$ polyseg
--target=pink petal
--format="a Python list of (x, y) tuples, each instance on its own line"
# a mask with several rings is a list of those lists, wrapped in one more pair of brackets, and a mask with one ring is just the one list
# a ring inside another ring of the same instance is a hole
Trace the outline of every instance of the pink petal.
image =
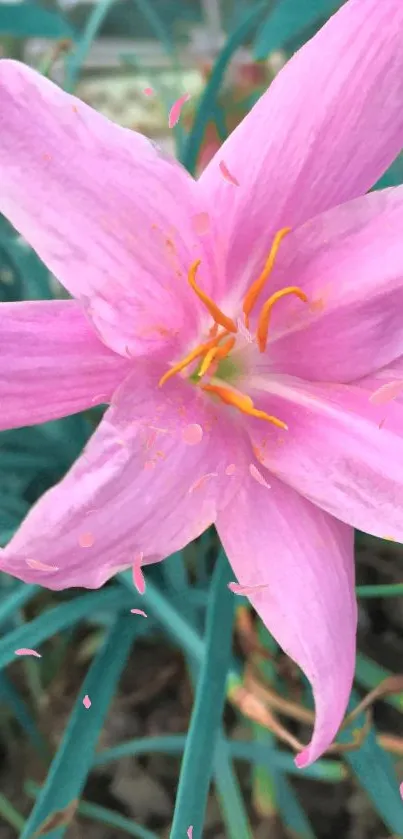
[[(403, 25), (403, 5), (400, 0), (350, 0), (287, 64), (241, 124), (219, 150), (202, 175), (199, 182), (210, 202), (214, 225), (220, 230), (226, 251), (226, 274), (228, 286), (238, 277), (243, 286), (257, 277), (269, 252), (273, 235), (283, 226), (298, 226), (316, 214), (366, 192), (378, 179), (403, 147), (403, 52), (401, 48)], [(224, 159), (230, 172), (238, 173), (242, 163), (242, 182), (238, 189), (230, 191), (220, 172), (220, 162)]]
[(147, 616), (146, 612), (140, 609), (130, 609), (131, 613), (134, 614), (140, 615), (146, 618), (147, 618)]
[[(248, 420), (249, 433), (260, 460), (269, 470), (325, 511), (356, 528), (380, 537), (389, 534), (398, 541), (403, 541), (402, 499), (403, 495), (403, 400), (397, 399), (385, 406), (370, 404), (369, 396), (381, 381), (376, 375), (361, 381), (348, 385), (312, 383), (289, 377), (272, 377), (260, 382), (260, 390), (252, 391), (252, 398), (259, 407), (287, 423), (288, 434), (255, 420)], [(387, 368), (387, 380), (391, 382), (393, 365)]]
[(173, 128), (179, 120), (181, 112), (183, 106), (191, 97), (189, 93), (186, 93), (177, 99), (170, 109), (168, 123), (169, 128)]
[(270, 279), (270, 293), (290, 284), (290, 277), (308, 296), (308, 305), (291, 295), (283, 299), (273, 310), (266, 353), (257, 355), (257, 369), (270, 373), (274, 369), (308, 379), (327, 381), (351, 381), (387, 364), (403, 352), (403, 332), (400, 312), (403, 307), (403, 250), (401, 242), (403, 223), (403, 186), (364, 196), (318, 216), (287, 236), (280, 247), (275, 272)]
[(0, 430), (39, 423), (65, 416), (91, 407), (101, 402), (108, 402), (116, 388), (130, 368), (129, 363), (105, 347), (94, 333), (79, 305), (73, 300), (0, 303)]
[(315, 699), (316, 713), (315, 727), (310, 744), (299, 756), (298, 765), (305, 766), (317, 759), (332, 742), (342, 721), (350, 693), (355, 663), (356, 607), (354, 589), (353, 530), (324, 513), (270, 475), (272, 489), (270, 494), (246, 473), (240, 490), (226, 509), (220, 513), (216, 526), (223, 545), (236, 576), (243, 581), (243, 588), (260, 617), (286, 653), (300, 666), (311, 683)]
[(15, 650), (15, 654), (21, 656), (25, 656), (25, 655), (39, 658), (42, 656), (36, 650), (28, 648), (22, 648)]
[(146, 96), (152, 96), (154, 92), (152, 88), (150, 87), (146, 87), (143, 91)]
[(86, 709), (89, 709), (91, 706), (91, 700), (89, 696), (88, 695), (84, 695), (86, 696), (83, 699), (83, 704)]
[[(243, 434), (231, 429), (218, 413), (216, 406), (195, 388), (179, 379), (169, 381), (162, 390), (156, 386), (162, 370), (150, 371), (148, 378), (139, 366), (135, 374), (124, 383), (114, 396), (114, 401), (80, 458), (61, 482), (43, 496), (30, 512), (11, 542), (0, 553), (0, 569), (21, 579), (55, 589), (74, 587), (97, 588), (121, 568), (131, 568), (141, 554), (141, 565), (159, 560), (179, 550), (202, 533), (216, 519), (218, 510), (225, 506), (238, 489), (241, 476), (230, 479), (224, 474), (234, 445), (241, 460), (246, 445)], [(190, 446), (182, 440), (182, 428), (193, 421), (204, 428), (203, 438), (198, 445)], [(56, 565), (59, 570), (51, 574), (27, 566), (27, 558)], [(163, 428), (163, 433), (158, 432), (152, 448), (148, 448), (151, 428)], [(92, 534), (92, 547), (82, 547), (83, 534)], [(155, 464), (152, 470), (144, 468), (146, 462), (152, 459)], [(216, 477), (205, 478), (209, 468)], [(189, 489), (198, 482), (197, 492)]]
[(189, 826), (189, 828), (187, 830), (187, 835), (188, 839), (192, 839), (193, 835), (193, 826)]
[(84, 301), (90, 317), (107, 344), (123, 355), (147, 353), (178, 341), (185, 343), (193, 336), (201, 314), (205, 317), (205, 310), (185, 280), (190, 266), (197, 257), (202, 260), (199, 277), (208, 294), (215, 272), (210, 241), (204, 236), (202, 241), (193, 230), (192, 217), (205, 209), (199, 201), (197, 186), (186, 171), (140, 134), (113, 124), (79, 100), (69, 95), (25, 65), (3, 59), (0, 64), (0, 177), (1, 181), (0, 210), (30, 243), (50, 269), (73, 295)]

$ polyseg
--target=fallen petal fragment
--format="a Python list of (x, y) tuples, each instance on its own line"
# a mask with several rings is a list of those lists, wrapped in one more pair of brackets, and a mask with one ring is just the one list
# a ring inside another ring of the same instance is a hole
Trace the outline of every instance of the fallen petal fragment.
[(42, 656), (36, 650), (28, 648), (20, 648), (16, 650), (15, 649), (15, 654), (23, 656), (27, 655), (28, 656), (32, 656), (40, 658)]
[(170, 109), (168, 123), (170, 129), (175, 126), (179, 120), (181, 113), (182, 108), (185, 103), (191, 98), (189, 93), (186, 93), (178, 99), (176, 101)]
[(235, 582), (229, 582), (228, 585), (229, 590), (233, 593), (239, 596), (248, 596), (253, 594), (268, 587), (268, 584), (260, 584), (252, 586), (246, 586), (239, 584)]
[(220, 161), (219, 166), (221, 173), (225, 179), (227, 181), (230, 183), (235, 186), (240, 186), (239, 182), (236, 177), (232, 174), (231, 173), (228, 168), (224, 161)]

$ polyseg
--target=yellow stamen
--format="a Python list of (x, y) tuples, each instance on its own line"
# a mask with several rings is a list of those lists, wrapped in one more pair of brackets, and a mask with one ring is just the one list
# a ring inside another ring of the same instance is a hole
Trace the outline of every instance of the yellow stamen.
[(203, 361), (198, 374), (199, 377), (203, 377), (214, 361), (224, 359), (232, 350), (236, 342), (236, 338), (231, 337), (221, 346), (212, 347), (207, 353)]
[(215, 394), (225, 403), (238, 409), (241, 413), (261, 419), (265, 420), (280, 428), (287, 430), (287, 425), (282, 421), (275, 417), (255, 408), (252, 399), (247, 395), (219, 385), (206, 384), (202, 386), (202, 390)]
[(203, 355), (218, 344), (220, 340), (228, 334), (226, 330), (217, 335), (209, 341), (199, 345), (194, 349), (183, 359), (171, 368), (163, 375), (159, 381), (159, 387), (166, 383), (165, 382), (178, 373), (199, 357)]
[(191, 287), (204, 304), (212, 316), (215, 322), (223, 327), (230, 332), (237, 333), (237, 327), (234, 321), (222, 312), (214, 301), (198, 287), (195, 280), (196, 274), (201, 261), (200, 259), (193, 261), (188, 273), (188, 280)]
[(249, 316), (254, 306), (257, 299), (265, 284), (267, 279), (273, 268), (274, 264), (281, 242), (286, 235), (292, 230), (289, 226), (280, 230), (275, 236), (273, 242), (272, 247), (262, 272), (259, 276), (253, 283), (249, 289), (244, 299), (243, 306), (244, 319), (246, 327), (249, 328)]
[(291, 286), (282, 289), (274, 293), (265, 303), (260, 313), (257, 328), (257, 338), (260, 352), (262, 352), (266, 349), (268, 332), (271, 311), (275, 303), (280, 299), (290, 294), (295, 294), (298, 298), (304, 302), (309, 301), (306, 295), (299, 287)]

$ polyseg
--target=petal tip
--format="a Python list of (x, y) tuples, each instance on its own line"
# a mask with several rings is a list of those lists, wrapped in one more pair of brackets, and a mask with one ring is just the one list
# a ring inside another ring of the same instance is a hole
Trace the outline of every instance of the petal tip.
[(295, 765), (298, 769), (302, 769), (309, 765), (313, 761), (310, 757), (310, 751), (309, 747), (307, 747), (297, 755), (294, 760)]

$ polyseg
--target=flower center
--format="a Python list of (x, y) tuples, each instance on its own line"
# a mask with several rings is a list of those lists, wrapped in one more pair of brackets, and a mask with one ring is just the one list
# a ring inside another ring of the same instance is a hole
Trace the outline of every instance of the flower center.
[[(200, 361), (189, 378), (195, 383), (199, 384), (202, 390), (216, 396), (224, 403), (236, 408), (242, 413), (266, 420), (281, 428), (288, 428), (284, 422), (256, 408), (251, 398), (232, 387), (225, 384), (217, 383), (218, 379), (230, 379), (236, 371), (236, 366), (231, 360), (230, 354), (235, 346), (239, 329), (234, 320), (226, 315), (218, 306), (196, 283), (196, 276), (201, 260), (196, 260), (191, 265), (188, 275), (188, 282), (195, 293), (203, 303), (212, 317), (214, 322), (210, 330), (210, 339), (198, 345), (184, 358), (168, 370), (159, 381), (160, 386), (194, 362)], [(278, 251), (283, 238), (290, 232), (291, 228), (283, 228), (275, 235), (270, 252), (260, 275), (251, 285), (244, 298), (242, 308), (245, 327), (249, 330), (251, 313), (273, 269)], [(256, 327), (256, 340), (260, 352), (264, 352), (267, 344), (271, 313), (274, 306), (280, 299), (291, 294), (295, 295), (305, 303), (308, 299), (305, 293), (297, 286), (287, 286), (272, 294), (265, 302), (261, 308)], [(201, 383), (204, 377), (213, 369), (214, 375), (214, 383)]]

